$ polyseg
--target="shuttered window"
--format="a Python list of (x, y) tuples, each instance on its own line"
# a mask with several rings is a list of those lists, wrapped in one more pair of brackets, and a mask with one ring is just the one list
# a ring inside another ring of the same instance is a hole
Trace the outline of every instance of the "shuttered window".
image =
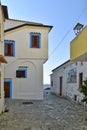
[(41, 37), (40, 33), (31, 33), (30, 36), (30, 47), (33, 48), (40, 48), (41, 44), (41, 40), (40, 42), (41, 38)]
[(5, 56), (13, 56), (13, 44), (7, 44), (5, 45), (6, 51), (5, 52)]
[(39, 48), (39, 36), (32, 36), (32, 48)]
[(14, 41), (7, 40), (7, 42), (5, 39), (4, 43), (5, 47), (4, 48), (4, 52), (5, 56), (15, 56), (15, 45)]
[(21, 78), (23, 77), (24, 79), (25, 75), (25, 71), (21, 70), (17, 70), (16, 73), (16, 77)]
[(21, 68), (23, 69), (16, 70), (16, 77), (19, 78), (27, 78), (27, 69), (23, 68), (25, 69)]

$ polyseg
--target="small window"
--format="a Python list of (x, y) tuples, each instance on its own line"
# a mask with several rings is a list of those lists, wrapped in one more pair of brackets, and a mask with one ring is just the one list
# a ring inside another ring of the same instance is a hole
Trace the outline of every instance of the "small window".
[(15, 56), (15, 42), (14, 41), (6, 40), (4, 42), (4, 55), (7, 56)]
[(41, 45), (40, 41), (41, 43), (40, 38), (41, 40), (40, 36), (41, 37), (40, 33), (30, 33), (30, 48), (40, 48), (40, 43)]
[(27, 69), (18, 69), (20, 70), (16, 70), (16, 77), (19, 78), (26, 78), (27, 76)]

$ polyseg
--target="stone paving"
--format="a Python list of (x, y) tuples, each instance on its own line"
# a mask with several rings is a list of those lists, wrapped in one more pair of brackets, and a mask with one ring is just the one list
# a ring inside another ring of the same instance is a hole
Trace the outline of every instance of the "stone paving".
[(86, 108), (80, 104), (76, 104), (70, 101), (63, 98), (57, 97), (53, 95), (50, 95), (46, 97), (45, 100), (41, 101), (17, 100), (6, 100), (7, 107), (9, 110), (9, 112), (6, 112), (0, 116), (0, 130), (87, 130), (87, 121), (85, 120), (86, 116)]

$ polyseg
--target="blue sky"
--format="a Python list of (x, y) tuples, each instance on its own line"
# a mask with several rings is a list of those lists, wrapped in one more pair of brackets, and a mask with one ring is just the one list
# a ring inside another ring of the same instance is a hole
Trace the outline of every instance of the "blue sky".
[(70, 58), (70, 42), (75, 36), (73, 29), (73, 28), (78, 22), (84, 25), (84, 26), (87, 25), (87, 0), (1, 0), (2, 4), (6, 5), (8, 6), (9, 16), (10, 18), (29, 21), (35, 22), (39, 22), (45, 24), (54, 26), (53, 27), (53, 28), (49, 34), (49, 60), (45, 63), (44, 68), (44, 82), (45, 84), (50, 83), (50, 78), (51, 70), (58, 66)]

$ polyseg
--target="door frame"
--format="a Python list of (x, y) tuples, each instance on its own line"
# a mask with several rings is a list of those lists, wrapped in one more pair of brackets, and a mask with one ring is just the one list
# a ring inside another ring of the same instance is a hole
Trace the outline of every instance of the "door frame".
[[(10, 84), (10, 98), (12, 98), (12, 80), (10, 79), (5, 79), (4, 82), (5, 84), (5, 82), (9, 82)], [(5, 86), (4, 85), (4, 87), (5, 87)]]

